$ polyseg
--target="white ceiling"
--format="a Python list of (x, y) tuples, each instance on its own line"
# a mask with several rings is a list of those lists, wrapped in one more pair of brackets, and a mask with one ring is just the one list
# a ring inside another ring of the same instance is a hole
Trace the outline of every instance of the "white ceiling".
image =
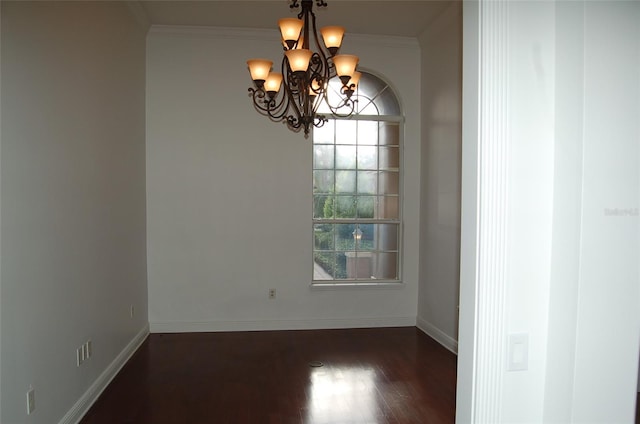
[[(313, 0), (318, 26), (339, 25), (346, 27), (348, 33), (361, 34), (372, 34), (417, 37), (452, 0), (437, 1), (433, 0), (415, 0), (411, 1), (395, 0), (326, 0), (328, 7), (318, 8)], [(231, 1), (205, 0), (198, 1), (178, 0), (150, 1), (139, 1), (152, 25), (181, 25), (260, 28), (277, 29), (277, 20), (284, 17), (294, 17), (301, 8), (291, 10), (289, 0)]]

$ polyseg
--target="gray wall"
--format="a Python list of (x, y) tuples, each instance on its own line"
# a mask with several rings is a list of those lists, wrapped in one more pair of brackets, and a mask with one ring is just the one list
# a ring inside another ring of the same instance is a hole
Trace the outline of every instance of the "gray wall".
[[(277, 31), (248, 31), (219, 28), (152, 27), (148, 37), (147, 110), (147, 166), (149, 317), (152, 332), (237, 330), (415, 325), (418, 284), (418, 253), (420, 146), (420, 94), (415, 88), (419, 83), (419, 47), (416, 39), (345, 35), (343, 52), (358, 52), (361, 66), (379, 74), (392, 83), (405, 108), (403, 216), (406, 230), (403, 239), (403, 286), (369, 288), (365, 287), (310, 289), (312, 275), (312, 143), (301, 133), (294, 133), (258, 114), (245, 94), (252, 82), (244, 64), (248, 57), (267, 57), (276, 62), (282, 55)], [(277, 289), (276, 300), (268, 299), (268, 288)]]
[[(125, 3), (105, 2), (2, 2), (2, 30), (1, 230), (2, 267), (1, 272), (1, 331), (2, 413), (0, 420), (3, 424), (58, 422), (147, 324), (145, 214), (145, 28), (138, 23)], [(90, 338), (93, 343), (93, 357), (77, 368), (76, 349)], [(35, 390), (36, 410), (27, 417), (25, 395), (31, 385)], [(135, 307), (135, 317), (130, 317), (130, 305)]]
[(419, 38), (421, 49), (421, 105), (422, 113), (421, 192), (420, 267), (420, 278), (418, 304), (418, 326), (451, 350), (457, 351), (460, 241), (460, 192), (461, 152), (462, 28), (461, 3), (455, 2), (450, 5), (428, 28)]

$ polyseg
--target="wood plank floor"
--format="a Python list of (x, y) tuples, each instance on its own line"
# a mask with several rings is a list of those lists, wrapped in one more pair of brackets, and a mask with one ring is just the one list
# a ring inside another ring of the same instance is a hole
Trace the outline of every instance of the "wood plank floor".
[[(455, 412), (456, 357), (415, 327), (365, 329), (218, 333), (151, 334), (82, 420), (80, 424), (200, 424), (250, 423), (255, 424), (355, 424), (454, 423)], [(314, 366), (317, 360), (324, 366)]]

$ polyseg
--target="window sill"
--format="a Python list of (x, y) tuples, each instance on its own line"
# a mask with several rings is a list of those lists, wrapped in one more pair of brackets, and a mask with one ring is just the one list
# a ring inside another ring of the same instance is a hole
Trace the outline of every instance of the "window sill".
[(311, 290), (338, 290), (361, 289), (400, 289), (405, 287), (405, 283), (398, 281), (387, 281), (365, 282), (319, 282), (313, 282), (309, 285)]

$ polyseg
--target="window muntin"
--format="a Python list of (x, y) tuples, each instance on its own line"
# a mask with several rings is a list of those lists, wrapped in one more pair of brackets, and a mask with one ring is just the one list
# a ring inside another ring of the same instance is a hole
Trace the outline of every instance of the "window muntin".
[(368, 73), (363, 73), (357, 93), (358, 99), (355, 115), (350, 119), (340, 118), (330, 119), (323, 127), (314, 129), (313, 138), (313, 197), (314, 269), (313, 279), (315, 283), (339, 283), (400, 281), (400, 242), (401, 126), (402, 120), (397, 99), (388, 85), (378, 78)]

